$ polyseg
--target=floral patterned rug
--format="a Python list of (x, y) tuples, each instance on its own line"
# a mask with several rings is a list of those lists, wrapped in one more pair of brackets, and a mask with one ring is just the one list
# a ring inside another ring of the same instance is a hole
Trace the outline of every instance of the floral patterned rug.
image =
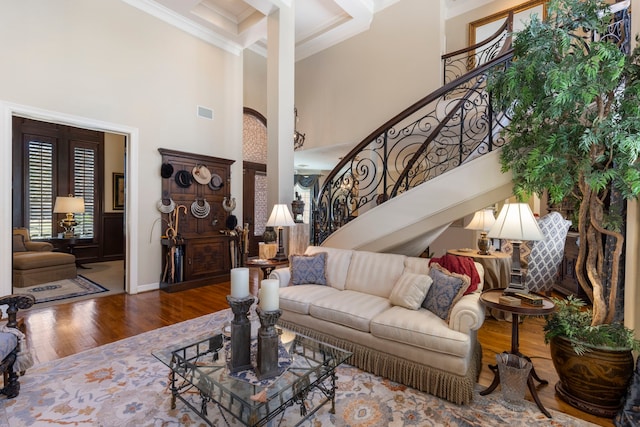
[[(168, 368), (152, 356), (151, 352), (191, 336), (199, 335), (208, 330), (217, 330), (232, 317), (229, 309), (142, 334), (61, 359), (33, 366), (21, 380), (21, 391), (17, 398), (9, 400), (0, 398), (0, 427), (40, 426), (205, 426), (204, 421), (178, 400), (175, 410), (170, 409), (171, 396), (168, 387)], [(334, 426), (369, 427), (408, 426), (586, 426), (591, 424), (552, 410), (553, 420), (548, 420), (530, 401), (518, 412), (507, 410), (501, 401), (499, 391), (484, 397), (476, 394), (471, 405), (459, 406), (365, 372), (348, 365), (342, 365), (338, 370), (338, 390), (336, 396), (336, 414), (330, 414), (330, 405), (325, 405), (303, 425), (315, 427)], [(294, 407), (287, 410), (279, 426), (294, 426), (300, 411)], [(227, 425), (225, 420), (217, 409), (210, 408), (215, 427)], [(225, 416), (230, 425), (239, 425), (229, 416)]]

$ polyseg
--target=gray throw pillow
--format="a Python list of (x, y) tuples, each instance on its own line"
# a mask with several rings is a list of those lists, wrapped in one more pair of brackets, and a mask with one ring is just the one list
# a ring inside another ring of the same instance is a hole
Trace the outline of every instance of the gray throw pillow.
[(429, 275), (432, 279), (432, 283), (422, 304), (422, 306), (438, 316), (448, 322), (451, 310), (455, 304), (463, 295), (466, 290), (470, 285), (470, 280), (469, 276), (449, 272), (438, 264), (433, 262), (430, 267)]
[(327, 252), (321, 252), (313, 255), (294, 255), (290, 256), (291, 285), (311, 284), (327, 285), (325, 271), (327, 256)]

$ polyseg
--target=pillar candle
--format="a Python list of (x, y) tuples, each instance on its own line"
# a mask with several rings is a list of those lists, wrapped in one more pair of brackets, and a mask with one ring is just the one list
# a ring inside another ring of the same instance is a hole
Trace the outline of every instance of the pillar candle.
[(271, 279), (266, 279), (261, 282), (260, 300), (259, 304), (262, 311), (274, 311), (279, 309), (279, 280)]
[(231, 296), (235, 298), (245, 298), (249, 296), (249, 268), (232, 268), (231, 271)]

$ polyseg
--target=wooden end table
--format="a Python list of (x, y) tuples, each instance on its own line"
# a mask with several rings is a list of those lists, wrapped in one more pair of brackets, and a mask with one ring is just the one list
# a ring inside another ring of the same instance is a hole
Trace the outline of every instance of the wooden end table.
[(263, 274), (263, 279), (267, 279), (269, 275), (275, 268), (287, 266), (289, 262), (287, 259), (283, 260), (264, 259), (250, 258), (245, 263), (245, 267), (256, 268), (260, 268)]
[[(512, 326), (511, 347), (510, 354), (516, 355), (525, 359), (531, 363), (531, 369), (527, 381), (528, 388), (535, 402), (542, 413), (551, 419), (551, 414), (546, 410), (540, 400), (534, 383), (534, 379), (542, 384), (548, 384), (548, 381), (540, 378), (536, 372), (532, 362), (530, 358), (519, 352), (519, 315), (526, 315), (538, 316), (550, 314), (556, 310), (555, 304), (548, 298), (539, 294), (534, 294), (543, 298), (543, 302), (542, 306), (535, 306), (523, 303), (519, 306), (510, 306), (499, 303), (499, 298), (503, 293), (504, 289), (491, 289), (481, 293), (480, 299), (481, 303), (490, 308), (512, 314)], [(489, 365), (490, 370), (494, 372), (494, 378), (492, 384), (487, 388), (479, 393), (484, 396), (493, 392), (500, 383), (500, 379), (497, 365)]]

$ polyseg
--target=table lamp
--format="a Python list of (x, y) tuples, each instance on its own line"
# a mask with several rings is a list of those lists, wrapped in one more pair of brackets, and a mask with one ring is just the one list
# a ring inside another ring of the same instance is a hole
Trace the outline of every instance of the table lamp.
[(528, 294), (526, 283), (522, 276), (520, 257), (520, 245), (524, 240), (535, 241), (544, 239), (544, 235), (538, 225), (537, 221), (527, 203), (512, 203), (510, 204), (505, 204), (498, 216), (495, 223), (488, 232), (488, 237), (494, 238), (507, 239), (511, 240), (513, 247), (511, 277), (510, 284), (504, 292), (506, 294), (522, 293)]
[(295, 223), (287, 205), (283, 204), (275, 204), (270, 216), (265, 226), (277, 227), (278, 235), (278, 251), (272, 260), (281, 261), (286, 260), (287, 256), (284, 251), (283, 242), (283, 226), (293, 226)]
[(65, 230), (64, 235), (65, 238), (73, 238), (75, 234), (74, 229), (78, 224), (74, 217), (74, 213), (85, 213), (85, 208), (84, 199), (81, 197), (75, 197), (72, 195), (67, 196), (57, 196), (54, 205), (53, 213), (62, 213), (66, 214), (66, 218), (60, 221), (59, 224)]
[(483, 209), (485, 210), (476, 211), (470, 223), (464, 227), (465, 229), (476, 230), (480, 231), (480, 237), (477, 242), (478, 248), (479, 249), (478, 253), (482, 255), (487, 255), (490, 247), (490, 241), (487, 237), (487, 233), (495, 223), (495, 217), (492, 209)]

